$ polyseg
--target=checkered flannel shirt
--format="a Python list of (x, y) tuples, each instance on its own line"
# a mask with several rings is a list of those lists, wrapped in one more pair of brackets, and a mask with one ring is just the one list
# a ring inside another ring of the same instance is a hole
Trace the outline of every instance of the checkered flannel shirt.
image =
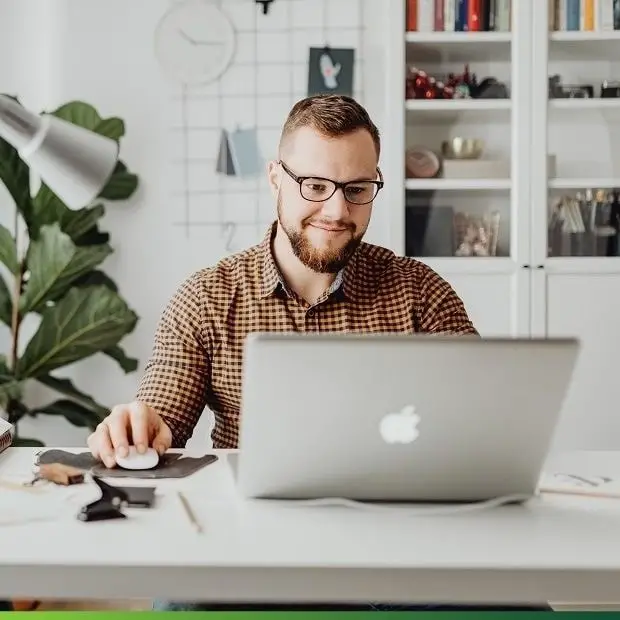
[(448, 283), (426, 265), (412, 258), (398, 256), (388, 249), (363, 242), (330, 288), (315, 304), (309, 305), (287, 289), (272, 256), (271, 243), (275, 228), (274, 222), (260, 244), (225, 258), (216, 265), (194, 273), (179, 287), (162, 314), (155, 336), (154, 347), (138, 390), (137, 399), (158, 410), (172, 430), (173, 447), (184, 447), (206, 406), (215, 416), (212, 438), (214, 448), (237, 448), (238, 440), (242, 374), (242, 356), (245, 338), (250, 332), (373, 332), (477, 334), (460, 299)]

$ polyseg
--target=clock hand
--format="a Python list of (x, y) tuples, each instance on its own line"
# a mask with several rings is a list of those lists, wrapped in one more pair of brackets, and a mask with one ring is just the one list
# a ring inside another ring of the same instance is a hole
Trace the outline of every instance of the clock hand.
[(187, 35), (183, 30), (179, 29), (179, 32), (181, 36), (194, 45), (198, 44), (197, 43), (197, 41), (196, 41)]
[(196, 46), (197, 45), (210, 46), (220, 46), (224, 45), (224, 42), (218, 41), (195, 41)]
[(179, 33), (188, 41), (193, 45), (212, 46), (221, 46), (225, 43), (221, 41), (204, 41), (193, 39), (182, 30), (179, 30)]

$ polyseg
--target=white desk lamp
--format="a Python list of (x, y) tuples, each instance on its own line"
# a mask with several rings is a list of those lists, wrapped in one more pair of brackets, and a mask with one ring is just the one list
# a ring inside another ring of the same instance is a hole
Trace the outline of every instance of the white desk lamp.
[(29, 111), (11, 98), (0, 94), (0, 136), (16, 149), (20, 157), (69, 208), (78, 209), (87, 206), (98, 196), (113, 172), (118, 159), (118, 142), (48, 114), (38, 115)]

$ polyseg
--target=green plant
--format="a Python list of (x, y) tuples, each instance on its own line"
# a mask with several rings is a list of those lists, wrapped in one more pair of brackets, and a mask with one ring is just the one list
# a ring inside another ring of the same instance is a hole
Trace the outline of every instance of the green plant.
[[(22, 438), (18, 431), (19, 421), (29, 415), (45, 414), (62, 416), (75, 425), (93, 429), (109, 410), (80, 390), (68, 379), (55, 376), (54, 371), (99, 353), (112, 357), (126, 373), (135, 371), (138, 362), (126, 355), (119, 342), (136, 327), (138, 318), (118, 292), (116, 285), (99, 267), (112, 252), (108, 234), (100, 230), (99, 224), (105, 210), (100, 201), (76, 211), (71, 210), (43, 183), (35, 194), (31, 191), (29, 168), (7, 142), (0, 138), (0, 178), (16, 205), (13, 232), (0, 224), (0, 262), (4, 264), (7, 280), (0, 275), (0, 319), (10, 330), (10, 350), (7, 355), (0, 355), (0, 406), (16, 429), (15, 445), (43, 445), (39, 440)], [(102, 118), (93, 106), (80, 101), (71, 101), (51, 113), (56, 116), (119, 141), (125, 134), (124, 121), (118, 117)], [(100, 200), (123, 201), (134, 195), (139, 180), (120, 160), (113, 174), (99, 196)], [(26, 388), (34, 380), (57, 392), (59, 398), (46, 405), (30, 408), (25, 403)], [(37, 315), (38, 327), (24, 347), (22, 326), (27, 315)]]

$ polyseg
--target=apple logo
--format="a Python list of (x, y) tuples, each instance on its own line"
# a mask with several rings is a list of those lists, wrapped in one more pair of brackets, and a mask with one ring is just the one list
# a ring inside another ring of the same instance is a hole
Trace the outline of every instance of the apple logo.
[(420, 421), (420, 416), (416, 414), (414, 405), (405, 406), (401, 411), (386, 414), (380, 421), (380, 433), (383, 440), (389, 444), (408, 444), (414, 442), (419, 435), (419, 431), (417, 427)]

